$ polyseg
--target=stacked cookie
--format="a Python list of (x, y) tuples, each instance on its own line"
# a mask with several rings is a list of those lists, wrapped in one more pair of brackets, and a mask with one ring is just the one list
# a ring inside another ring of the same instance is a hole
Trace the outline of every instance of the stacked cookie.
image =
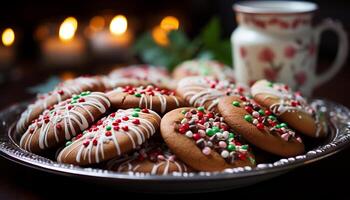
[(234, 84), (231, 69), (215, 61), (200, 61), (194, 60), (184, 62), (175, 69), (172, 79), (168, 72), (162, 68), (146, 65), (135, 65), (114, 70), (107, 76), (82, 77), (59, 84), (52, 92), (38, 96), (37, 100), (24, 111), (17, 124), (17, 132), (22, 135), (20, 146), (27, 151), (46, 156), (50, 152), (56, 152), (57, 162), (85, 166), (95, 166), (119, 172), (137, 172), (164, 175), (176, 172), (219, 171), (229, 168), (249, 166), (256, 167), (254, 152), (264, 151), (272, 155), (283, 157), (289, 157), (303, 154), (306, 148), (303, 142), (304, 138), (319, 138), (327, 136), (327, 129), (323, 117), (316, 112), (299, 93), (295, 93), (286, 85), (262, 80), (255, 83), (251, 88)]

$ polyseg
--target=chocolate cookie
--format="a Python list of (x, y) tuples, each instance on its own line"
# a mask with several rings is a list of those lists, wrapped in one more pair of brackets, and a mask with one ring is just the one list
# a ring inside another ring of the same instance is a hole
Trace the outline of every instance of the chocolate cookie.
[(176, 108), (181, 107), (184, 105), (182, 98), (176, 95), (174, 91), (166, 89), (163, 89), (149, 85), (147, 86), (142, 86), (136, 87), (132, 86), (120, 87), (114, 90), (107, 93), (107, 95), (111, 102), (113, 107), (126, 109), (135, 107), (151, 109), (159, 113), (165, 113)]
[(279, 83), (274, 83), (264, 80), (260, 80), (255, 83), (251, 88), (251, 90), (254, 100), (259, 104), (266, 108), (267, 108), (281, 120), (287, 123), (291, 127), (304, 134), (311, 137), (325, 137), (327, 134), (327, 127), (322, 125), (325, 123), (320, 120), (320, 116), (307, 102), (298, 92), (293, 92), (287, 85)]
[(96, 92), (82, 92), (81, 94), (75, 95), (70, 99), (66, 100), (55, 105), (50, 109), (45, 110), (28, 128), (22, 137), (19, 145), (24, 149), (36, 153), (40, 153), (48, 149), (57, 147), (63, 144), (67, 140), (89, 127), (89, 125), (107, 111), (110, 106), (110, 102), (104, 93)]
[(191, 106), (197, 107), (202, 106), (211, 111), (217, 111), (217, 106), (218, 102), (221, 97), (228, 96), (246, 94), (250, 90), (243, 87), (238, 87), (234, 84), (226, 80), (219, 80), (213, 77), (206, 77), (196, 76), (194, 77), (189, 77), (181, 79), (178, 83), (177, 90), (178, 95), (180, 96)]
[(234, 130), (241, 135), (250, 143), (264, 150), (273, 154), (286, 157), (295, 156), (304, 153), (304, 145), (300, 137), (298, 137), (294, 131), (288, 128), (287, 124), (278, 122), (276, 118), (269, 110), (265, 110), (245, 96), (237, 97), (231, 96), (233, 97), (225, 97), (220, 99), (218, 107), (220, 113), (223, 117), (226, 123)]
[(171, 153), (166, 149), (158, 147), (153, 147), (149, 148), (148, 146), (145, 148), (143, 148), (137, 151), (131, 156), (127, 156), (120, 158), (110, 160), (107, 164), (107, 169), (118, 172), (137, 172), (155, 175), (166, 175), (171, 174), (174, 172), (191, 172), (193, 171), (182, 162), (177, 159), (175, 155)]
[(234, 74), (233, 70), (229, 67), (217, 61), (211, 60), (189, 60), (182, 63), (176, 67), (173, 73), (173, 78), (178, 80), (184, 78), (188, 76), (211, 76), (221, 80), (225, 80), (234, 81)]
[(255, 162), (254, 157), (251, 153), (248, 145), (243, 143), (239, 135), (233, 132), (220, 115), (207, 111), (202, 107), (196, 108), (180, 108), (169, 112), (162, 118), (161, 125), (161, 135), (171, 151), (179, 158), (189, 166), (200, 171), (220, 171), (229, 168), (247, 166), (255, 166)]
[(158, 114), (151, 110), (135, 108), (136, 109), (119, 110), (100, 120), (96, 124), (91, 126), (88, 130), (84, 131), (82, 135), (79, 135), (72, 141), (67, 142), (66, 146), (59, 154), (57, 158), (58, 162), (80, 165), (85, 165), (99, 163), (115, 157), (118, 157), (132, 150), (137, 148), (137, 146), (142, 145), (148, 138), (154, 134), (159, 127), (160, 121), (161, 120)]
[(27, 109), (21, 115), (19, 120), (16, 125), (16, 131), (19, 133), (23, 133), (28, 127), (32, 121), (38, 118), (40, 114), (42, 114), (45, 109), (50, 109), (54, 105), (60, 102), (72, 97), (73, 94), (78, 94), (84, 91), (104, 91), (104, 86), (100, 77), (81, 77), (74, 79), (65, 81), (61, 83), (51, 92), (44, 94), (39, 95), (34, 103), (29, 105)]

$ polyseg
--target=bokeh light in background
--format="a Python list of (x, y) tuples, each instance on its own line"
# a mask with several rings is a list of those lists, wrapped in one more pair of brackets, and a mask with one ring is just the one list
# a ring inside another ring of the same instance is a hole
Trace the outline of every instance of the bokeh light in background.
[(178, 19), (176, 17), (172, 16), (167, 16), (163, 18), (158, 26), (154, 27), (152, 31), (152, 36), (155, 42), (160, 45), (162, 46), (166, 46), (169, 45), (168, 33), (171, 31), (179, 29), (180, 23)]
[(116, 35), (120, 35), (126, 32), (128, 24), (127, 25), (127, 20), (125, 16), (123, 15), (116, 15), (112, 20), (109, 27), (111, 33)]
[(67, 41), (71, 40), (74, 36), (78, 26), (78, 24), (77, 20), (73, 17), (69, 17), (64, 20), (59, 29), (59, 38), (63, 40), (63, 41)]
[(15, 39), (15, 34), (13, 30), (14, 29), (8, 28), (7, 28), (3, 31), (2, 36), (2, 41), (3, 45), (9, 47), (7, 46), (11, 46), (14, 43)]
[(92, 18), (89, 23), (89, 28), (94, 32), (100, 31), (104, 28), (106, 23), (104, 18), (101, 16), (96, 16)]

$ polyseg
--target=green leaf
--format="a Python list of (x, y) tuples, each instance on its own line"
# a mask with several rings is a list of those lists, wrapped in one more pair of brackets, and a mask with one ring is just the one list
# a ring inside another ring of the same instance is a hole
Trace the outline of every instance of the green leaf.
[(210, 21), (204, 28), (201, 33), (199, 37), (200, 37), (202, 41), (204, 46), (208, 48), (215, 47), (216, 45), (220, 40), (221, 31), (220, 22), (218, 18), (219, 17), (213, 17)]

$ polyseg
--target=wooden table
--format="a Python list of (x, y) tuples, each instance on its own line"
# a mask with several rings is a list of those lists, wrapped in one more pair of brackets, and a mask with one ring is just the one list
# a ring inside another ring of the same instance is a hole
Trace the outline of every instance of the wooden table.
[[(233, 199), (238, 197), (257, 196), (264, 194), (271, 196), (284, 197), (280, 195), (291, 197), (301, 197), (305, 194), (310, 194), (314, 196), (328, 194), (335, 195), (348, 189), (348, 185), (343, 183), (350, 179), (350, 148), (333, 156), (313, 164), (293, 170), (286, 174), (276, 178), (251, 186), (235, 190), (225, 191), (219, 194), (226, 195)], [(102, 195), (111, 198), (119, 198), (121, 194), (127, 192), (118, 190), (118, 185), (108, 187), (86, 182), (73, 178), (49, 174), (44, 172), (30, 169), (4, 159), (0, 157), (0, 199), (12, 199), (17, 198), (24, 199), (59, 198), (67, 198), (74, 194), (78, 197), (90, 197), (93, 195)], [(349, 93), (350, 83), (350, 68), (343, 70), (330, 82), (315, 91), (315, 96), (327, 98), (343, 104), (350, 107), (350, 97)], [(5, 108), (15, 102), (17, 102), (32, 97), (24, 92), (24, 87), (42, 80), (39, 76), (33, 75), (32, 80), (19, 82), (1, 86), (0, 90), (3, 95), (0, 101), (1, 108)], [(129, 193), (126, 195), (136, 195), (144, 197), (154, 197), (147, 194), (141, 194)], [(208, 196), (219, 197), (217, 192), (209, 194), (201, 194), (201, 196)]]

